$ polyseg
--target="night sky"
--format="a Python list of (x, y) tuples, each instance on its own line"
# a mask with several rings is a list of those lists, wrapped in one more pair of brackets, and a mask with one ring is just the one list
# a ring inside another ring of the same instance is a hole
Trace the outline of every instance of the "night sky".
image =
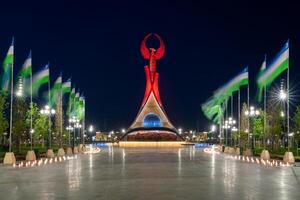
[[(297, 86), (300, 79), (298, 67), (300, 60), (297, 55), (300, 51), (300, 22), (299, 5), (288, 1), (257, 3), (250, 1), (206, 1), (149, 1), (78, 1), (72, 0), (62, 1), (23, 1), (19, 3), (15, 1), (2, 1), (0, 16), (0, 57), (2, 61), (10, 43), (11, 37), (15, 36), (16, 66), (17, 71), (20, 67), (31, 48), (33, 53), (33, 71), (38, 71), (45, 63), (50, 62), (52, 77), (53, 82), (61, 70), (66, 80), (71, 76), (76, 85), (86, 95), (87, 109), (87, 124), (93, 124), (100, 130), (115, 130), (128, 127), (134, 119), (139, 109), (144, 93), (145, 82), (144, 67), (148, 62), (142, 59), (139, 49), (141, 40), (148, 32), (155, 32), (162, 36), (166, 45), (166, 53), (162, 60), (158, 61), (158, 71), (160, 75), (160, 91), (163, 103), (169, 117), (175, 126), (187, 129), (205, 129), (210, 125), (201, 112), (201, 104), (212, 95), (212, 92), (242, 70), (248, 64), (250, 71), (251, 92), (253, 96), (256, 91), (254, 79), (266, 52), (270, 59), (276, 54), (286, 41), (290, 38), (291, 83)], [(245, 88), (242, 93), (247, 93)]]

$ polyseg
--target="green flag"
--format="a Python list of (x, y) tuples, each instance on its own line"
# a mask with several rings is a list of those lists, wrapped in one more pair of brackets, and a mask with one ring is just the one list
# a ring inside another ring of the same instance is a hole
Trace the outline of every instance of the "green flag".
[(24, 78), (30, 77), (32, 74), (32, 61), (31, 50), (30, 52), (27, 59), (25, 61), (19, 74), (19, 76), (22, 76)]
[(32, 84), (33, 90), (33, 95), (37, 96), (38, 94), (39, 88), (43, 85), (49, 82), (49, 64), (47, 64), (42, 70), (36, 73), (33, 77), (33, 86)]
[(63, 94), (68, 93), (72, 92), (71, 91), (71, 78), (69, 79), (65, 82), (62, 84), (62, 92)]
[(62, 93), (62, 75), (60, 75), (56, 80), (54, 83), (54, 84), (50, 92), (51, 102), (51, 106), (55, 106), (57, 103)]
[(272, 82), (288, 68), (289, 64), (289, 42), (288, 40), (284, 46), (271, 63), (264, 71), (264, 72), (260, 74), (257, 80), (258, 87), (261, 88), (271, 85)]
[[(258, 81), (257, 79), (258, 89), (257, 99), (260, 103), (262, 99), (262, 95), (264, 88), (266, 85), (261, 84), (263, 85), (260, 86), (258, 82)], [(260, 70), (258, 74), (258, 78), (265, 72), (266, 68), (266, 55), (265, 58), (261, 66)]]
[(12, 39), (12, 41), (11, 46), (10, 46), (4, 61), (3, 64), (3, 71), (4, 71), (2, 79), (2, 90), (8, 92), (10, 85), (11, 77), (11, 73), (13, 65), (14, 59), (14, 39)]
[(69, 96), (68, 106), (67, 113), (68, 116), (71, 117), (73, 108), (74, 106), (74, 101), (76, 93), (76, 91), (74, 87), (71, 91), (70, 95)]

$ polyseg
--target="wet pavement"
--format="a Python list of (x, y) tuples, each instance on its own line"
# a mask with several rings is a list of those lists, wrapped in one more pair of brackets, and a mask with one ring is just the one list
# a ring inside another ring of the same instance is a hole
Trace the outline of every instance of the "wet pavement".
[(193, 199), (278, 199), (300, 199), (300, 167), (274, 168), (251, 164), (226, 158), (222, 155), (205, 154), (202, 150), (191, 147), (181, 148), (130, 148), (124, 149), (108, 147), (98, 154), (78, 156), (78, 159), (39, 167), (16, 169), (6, 166), (0, 165), (0, 199), (36, 199), (40, 200), (49, 199), (92, 199), (133, 200), (182, 199), (186, 200)]

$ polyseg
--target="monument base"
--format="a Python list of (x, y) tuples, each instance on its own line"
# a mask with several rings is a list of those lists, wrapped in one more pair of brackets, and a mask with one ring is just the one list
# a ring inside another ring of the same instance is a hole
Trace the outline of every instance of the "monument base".
[(190, 144), (189, 143), (182, 141), (159, 141), (153, 142), (155, 141), (120, 141), (118, 145), (120, 146), (118, 147), (155, 147), (153, 148), (162, 147), (183, 147), (183, 145), (188, 144)]
[(244, 156), (253, 156), (253, 154), (252, 149), (248, 148), (247, 148), (245, 152), (244, 150)]
[(11, 165), (15, 163), (16, 163), (16, 159), (13, 152), (6, 152), (3, 162), (3, 164), (7, 164)]
[(285, 163), (294, 164), (295, 162), (294, 156), (292, 152), (285, 152), (283, 159), (284, 164)]
[(60, 148), (58, 151), (57, 156), (60, 157), (65, 156), (65, 152), (63, 148)]
[(67, 155), (69, 155), (73, 154), (72, 148), (71, 147), (67, 147)]
[(33, 150), (29, 150), (27, 153), (26, 157), (26, 161), (35, 161), (36, 160), (36, 156), (34, 151)]
[(74, 155), (75, 154), (78, 154), (78, 147), (75, 146), (73, 150)]
[(47, 158), (51, 158), (55, 157), (53, 150), (54, 149), (48, 149), (46, 154)]
[(84, 153), (84, 145), (83, 144), (79, 144), (78, 149), (79, 153)]
[(270, 155), (268, 151), (269, 150), (263, 150), (260, 156), (261, 159), (266, 160), (270, 160)]

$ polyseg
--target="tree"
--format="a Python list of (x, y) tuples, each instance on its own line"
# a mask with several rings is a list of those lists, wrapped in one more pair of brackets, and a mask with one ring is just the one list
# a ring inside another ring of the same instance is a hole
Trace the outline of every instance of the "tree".
[[(264, 124), (263, 120), (264, 121), (263, 115), (261, 115), (256, 117), (255, 117), (251, 119), (252, 131), (252, 132), (254, 139), (262, 139), (264, 134), (263, 133), (264, 129), (263, 124), (264, 126), (263, 122)], [(262, 114), (263, 114), (261, 110), (260, 112)], [(254, 144), (255, 146), (255, 143)]]
[(267, 120), (268, 126), (268, 135), (270, 139), (271, 137), (272, 147), (273, 148), (277, 147), (283, 130), (283, 116), (282, 118), (280, 114), (282, 110), (283, 109), (279, 106), (273, 105), (268, 107), (268, 118), (267, 116), (268, 122)]
[(21, 144), (22, 140), (27, 140), (29, 135), (29, 134), (28, 130), (26, 133), (26, 115), (28, 106), (23, 98), (15, 98), (13, 103), (13, 128), (12, 126), (13, 137), (15, 141), (16, 147), (18, 152), (20, 152), (21, 148)]
[(64, 132), (63, 134), (64, 127), (63, 129), (63, 116), (62, 103), (59, 99), (56, 106), (55, 123), (54, 122), (55, 126), (55, 135), (56, 141), (61, 147), (62, 145)]
[(300, 138), (300, 105), (298, 105), (294, 114), (293, 119), (292, 117), (293, 124), (294, 138), (296, 142), (297, 146), (299, 146)]
[(5, 135), (5, 132), (7, 135), (8, 122), (5, 116), (5, 112), (4, 112), (7, 107), (6, 99), (6, 95), (5, 95), (2, 93), (0, 93), (0, 143), (1, 145), (5, 145), (6, 143), (6, 139), (7, 139)]
[(41, 141), (41, 142), (44, 148), (45, 141), (49, 133), (49, 120), (47, 116), (45, 115), (39, 114), (39, 116), (36, 120), (34, 124), (35, 135), (34, 133), (34, 135), (35, 139)]
[(248, 143), (248, 132), (247, 134), (248, 126), (248, 119), (246, 115), (245, 114), (245, 113), (248, 109), (248, 107), (246, 103), (243, 103), (242, 108), (240, 115), (241, 122), (240, 125), (240, 145), (245, 148)]
[[(33, 134), (33, 145), (37, 144), (36, 143), (36, 141), (40, 141), (44, 147), (44, 143), (45, 139), (48, 135), (49, 127), (49, 123), (48, 118), (46, 115), (42, 115), (36, 103), (33, 103), (32, 108), (32, 120), (34, 133)], [(26, 121), (27, 127), (30, 127), (31, 115), (30, 116), (31, 110), (29, 109), (27, 113)]]

